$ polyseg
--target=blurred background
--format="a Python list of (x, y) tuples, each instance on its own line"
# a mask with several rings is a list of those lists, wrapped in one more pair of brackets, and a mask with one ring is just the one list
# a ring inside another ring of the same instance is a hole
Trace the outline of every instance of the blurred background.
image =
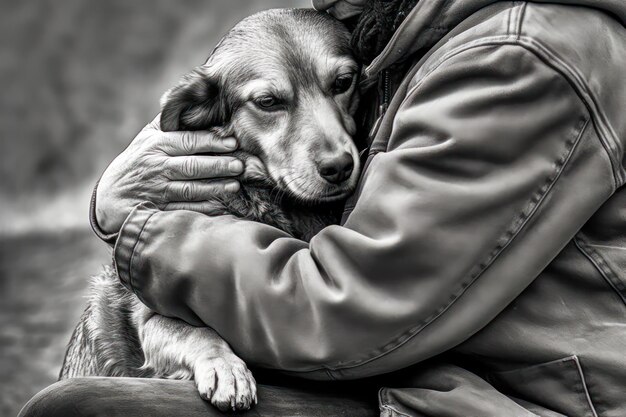
[(110, 261), (110, 250), (90, 232), (87, 218), (89, 198), (93, 185), (106, 166), (157, 113), (161, 94), (183, 74), (204, 61), (221, 36), (240, 19), (256, 11), (276, 7), (309, 7), (309, 0), (32, 0), (26, 1), (0, 0), (0, 206), (0, 416), (14, 416), (31, 396), (57, 379), (66, 344), (85, 304), (84, 296), (89, 277)]

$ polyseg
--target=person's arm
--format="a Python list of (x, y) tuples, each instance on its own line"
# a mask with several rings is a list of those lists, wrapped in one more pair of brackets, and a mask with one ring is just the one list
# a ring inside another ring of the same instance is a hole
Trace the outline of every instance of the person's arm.
[(237, 148), (236, 138), (222, 138), (210, 132), (199, 131), (189, 132), (163, 132), (159, 127), (159, 115), (146, 126), (120, 155), (109, 165), (96, 185), (92, 194), (89, 218), (93, 230), (99, 238), (110, 244), (115, 244), (120, 227), (134, 206), (142, 202), (150, 202), (165, 210), (191, 210), (211, 215), (212, 206), (206, 202), (219, 193), (239, 191), (239, 184), (237, 180), (228, 178), (242, 174), (244, 167), (242, 163), (231, 155), (219, 155), (232, 152)]
[(307, 374), (311, 377), (359, 377), (391, 371), (412, 364), (454, 347), (484, 327), (533, 281), (616, 188), (609, 157), (596, 133), (587, 108), (565, 77), (519, 45), (474, 47), (449, 58), (410, 89), (395, 118), (388, 152), (376, 154), (362, 181), (358, 202), (343, 226), (327, 226), (307, 244), (271, 226), (226, 216), (212, 218), (188, 211), (164, 212), (145, 206), (136, 207), (124, 224), (114, 253), (120, 278), (150, 307), (163, 315), (179, 317), (195, 325), (209, 325), (219, 332), (242, 358), (254, 364)]

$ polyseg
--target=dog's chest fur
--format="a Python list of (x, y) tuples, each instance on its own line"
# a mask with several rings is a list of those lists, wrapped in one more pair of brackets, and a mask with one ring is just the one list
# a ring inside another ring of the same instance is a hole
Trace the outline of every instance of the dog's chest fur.
[(216, 213), (230, 214), (276, 227), (299, 239), (308, 240), (320, 230), (326, 226), (337, 222), (339, 212), (336, 206), (311, 207), (301, 206), (286, 199), (283, 193), (270, 188), (244, 185), (239, 195), (224, 197), (217, 197), (214, 201)]

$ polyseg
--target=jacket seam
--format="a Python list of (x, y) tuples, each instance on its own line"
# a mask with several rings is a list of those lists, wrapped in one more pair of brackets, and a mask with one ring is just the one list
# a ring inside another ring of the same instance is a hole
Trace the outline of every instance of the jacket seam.
[[(379, 153), (381, 153), (381, 149), (372, 149), (368, 154), (368, 158), (364, 165), (363, 166), (361, 173), (363, 174), (368, 169), (372, 162), (375, 156)], [(355, 201), (349, 203), (345, 205), (343, 209), (342, 216), (349, 215), (356, 207), (357, 202)]]
[(511, 29), (510, 31), (511, 19), (513, 12), (513, 8), (510, 8), (508, 11), (507, 15), (506, 32), (507, 35), (510, 35)]
[(518, 44), (525, 49), (532, 53), (558, 73), (569, 83), (587, 109), (596, 128), (597, 135), (600, 142), (608, 156), (612, 169), (614, 185), (614, 190), (620, 187), (624, 182), (624, 173), (619, 160), (617, 156), (622, 154), (620, 145), (613, 130), (604, 113), (599, 107), (594, 96), (584, 80), (584, 77), (574, 68), (562, 60), (557, 55), (544, 45), (533, 38), (527, 37), (519, 37)]
[(508, 375), (516, 374), (522, 372), (537, 369), (542, 369), (552, 368), (556, 366), (560, 366), (567, 370), (572, 371), (576, 374), (574, 381), (570, 381), (573, 385), (573, 391), (579, 399), (581, 401), (586, 404), (587, 411), (591, 412), (591, 417), (598, 417), (596, 410), (591, 398), (585, 376), (578, 355), (573, 354), (569, 356), (520, 368), (513, 369), (505, 371), (493, 372), (494, 382), (488, 381), (497, 388), (500, 384), (498, 384), (498, 376), (502, 377)]
[[(505, 238), (503, 242), (497, 244), (485, 260), (477, 265), (478, 271), (472, 274), (467, 282), (462, 282), (457, 292), (453, 293), (447, 302), (419, 324), (398, 335), (384, 346), (374, 350), (374, 355), (369, 358), (344, 362), (339, 362), (333, 366), (326, 366), (321, 369), (342, 370), (362, 366), (385, 356), (401, 347), (431, 324), (453, 305), (462, 295), (488, 268), (510, 244), (533, 216), (560, 176), (569, 161), (588, 126), (591, 116), (581, 117), (572, 134), (573, 140), (569, 139), (565, 141), (566, 151), (556, 162), (556, 171), (551, 174), (547, 180), (531, 198), (529, 203), (522, 209), (522, 213), (513, 220), (509, 230), (504, 233), (499, 240)], [(444, 56), (437, 63), (417, 84), (408, 90), (405, 97), (400, 106), (404, 105), (412, 94), (418, 89), (429, 75), (449, 59), (465, 51), (489, 44), (494, 44), (494, 38), (488, 38), (457, 48)], [(495, 43), (496, 47), (503, 45), (502, 39), (511, 40), (510, 36), (505, 37), (499, 36), (500, 42)], [(557, 74), (561, 73), (549, 65)], [(518, 42), (511, 43), (523, 47)], [(526, 215), (523, 213), (531, 208)]]
[(606, 262), (603, 256), (591, 248), (589, 244), (580, 236), (576, 236), (574, 239), (574, 244), (578, 249), (591, 263), (597, 271), (609, 285), (617, 294), (626, 306), (626, 287), (620, 280), (615, 277), (613, 272)]
[(381, 412), (389, 412), (386, 414), (392, 417), (398, 416), (403, 417), (412, 417), (407, 414), (401, 412), (397, 410), (393, 407), (389, 405), (382, 405), (380, 406)]
[(151, 213), (145, 221), (137, 235), (137, 237), (129, 258), (128, 267), (128, 271), (129, 285), (133, 292), (141, 299), (133, 283), (133, 272), (132, 274), (133, 266), (133, 262), (140, 242), (142, 242), (142, 237), (145, 230), (148, 224), (156, 212)]
[(421, 78), (412, 86), (408, 88), (404, 98), (399, 107), (403, 106), (411, 95), (421, 86), (430, 75), (445, 63), (456, 56), (464, 52), (484, 46), (500, 46), (510, 44), (505, 41), (513, 39), (514, 35), (497, 35), (468, 42), (462, 45), (457, 47), (446, 53), (434, 62)]
[(575, 366), (580, 378), (580, 383), (582, 387), (582, 392), (585, 399), (588, 405), (593, 417), (598, 417), (596, 410), (591, 397), (583, 370), (578, 356), (574, 354), (574, 366)]
[[(407, 343), (414, 337), (434, 322), (458, 300), (473, 283), (475, 283), (517, 236), (531, 219), (560, 177), (575, 151), (589, 123), (589, 118), (584, 118), (578, 122), (572, 135), (575, 139), (565, 141), (566, 149), (556, 163), (556, 170), (549, 175), (547, 180), (531, 198), (520, 214), (512, 222), (512, 226), (503, 235), (505, 242), (497, 244), (485, 260), (478, 265), (479, 270), (471, 275), (470, 279), (460, 285), (459, 292), (452, 294), (449, 301), (426, 319), (419, 325), (415, 326), (396, 337), (393, 343), (389, 342), (386, 346), (393, 345), (390, 349), (378, 349), (383, 351), (375, 356), (364, 360), (347, 362), (334, 367), (325, 367), (334, 370), (341, 370), (359, 367), (383, 357), (398, 349)], [(529, 213), (523, 213), (530, 208)]]
[(597, 106), (589, 88), (585, 84), (582, 77), (569, 65), (560, 59), (547, 48), (532, 38), (516, 35), (498, 35), (478, 39), (455, 48), (438, 59), (415, 84), (407, 90), (405, 97), (400, 106), (401, 108), (411, 95), (424, 83), (428, 76), (452, 58), (466, 51), (486, 46), (518, 46), (532, 54), (562, 77), (573, 89), (590, 114), (597, 132), (599, 140), (609, 159), (613, 175), (614, 190), (624, 184), (624, 174), (617, 156), (620, 152), (620, 146), (616, 136), (601, 110)]
[(519, 17), (517, 26), (516, 31), (518, 41), (519, 40), (521, 36), (523, 23), (524, 20), (527, 7), (527, 2), (524, 2), (520, 7)]
[(378, 390), (379, 404), (379, 408), (381, 412), (381, 416), (387, 416), (393, 417), (397, 415), (401, 417), (412, 417), (407, 414), (403, 413), (399, 411), (389, 404), (390, 401), (385, 389), (387, 388), (383, 387)]
[[(340, 363), (333, 366), (326, 366), (320, 369), (330, 369), (336, 371), (359, 367), (383, 357), (398, 349), (435, 321), (457, 301), (462, 295), (488, 268), (509, 245), (532, 217), (559, 178), (574, 152), (593, 115), (585, 101), (581, 99), (589, 113), (588, 117), (581, 118), (574, 131), (575, 141), (566, 140), (567, 148), (565, 154), (565, 158), (561, 157), (557, 162), (556, 175), (552, 174), (548, 180), (530, 200), (531, 204), (522, 209), (522, 214), (513, 220), (511, 228), (503, 234), (504, 242), (498, 244), (485, 261), (478, 264), (479, 271), (473, 274), (469, 281), (460, 284), (460, 293), (452, 294), (448, 302), (441, 307), (419, 325), (411, 328), (397, 336), (383, 347), (374, 350), (375, 355), (368, 358)], [(544, 59), (532, 49), (511, 36), (498, 36), (494, 37), (483, 38), (454, 49), (439, 59), (416, 84), (408, 90), (400, 106), (404, 105), (412, 94), (419, 88), (430, 74), (450, 59), (466, 51), (479, 47), (491, 45), (498, 46), (509, 45), (518, 46), (528, 51), (567, 81), (568, 77)], [(572, 83), (568, 83), (580, 99), (580, 94)], [(523, 213), (531, 207), (529, 214)], [(609, 159), (613, 156), (609, 153)]]

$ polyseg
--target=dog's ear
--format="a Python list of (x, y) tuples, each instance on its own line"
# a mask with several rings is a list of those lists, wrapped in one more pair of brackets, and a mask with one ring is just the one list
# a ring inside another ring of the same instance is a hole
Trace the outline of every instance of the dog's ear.
[(166, 131), (191, 130), (203, 130), (223, 123), (224, 115), (223, 107), (220, 101), (220, 94), (217, 81), (210, 76), (200, 67), (183, 77), (179, 84), (165, 93), (161, 100), (162, 107), (160, 121), (161, 130)]

